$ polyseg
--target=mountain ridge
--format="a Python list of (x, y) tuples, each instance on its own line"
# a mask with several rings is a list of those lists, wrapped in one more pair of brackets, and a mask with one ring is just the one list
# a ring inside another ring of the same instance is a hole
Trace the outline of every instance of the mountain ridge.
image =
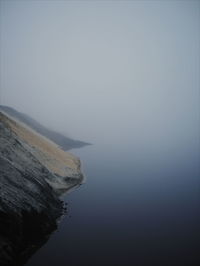
[(77, 140), (67, 137), (60, 133), (53, 130), (49, 129), (41, 124), (31, 117), (21, 112), (19, 112), (13, 108), (8, 106), (2, 105), (0, 105), (0, 110), (17, 119), (21, 122), (32, 128), (32, 129), (51, 140), (57, 144), (63, 149), (66, 151), (75, 148), (80, 148), (89, 145), (93, 145), (91, 144), (83, 141)]

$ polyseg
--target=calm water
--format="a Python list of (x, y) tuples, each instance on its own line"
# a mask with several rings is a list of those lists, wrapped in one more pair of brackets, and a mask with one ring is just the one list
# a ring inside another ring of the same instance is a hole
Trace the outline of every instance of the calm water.
[(150, 265), (169, 266), (176, 265), (200, 265), (198, 260), (200, 233), (199, 227), (200, 223), (199, 208), (199, 154), (198, 148), (180, 152), (144, 153), (138, 154), (131, 150), (124, 149), (119, 152), (111, 147), (105, 147), (95, 145), (72, 151), (81, 158), (84, 172), (87, 178), (86, 182), (76, 190), (65, 196), (65, 200), (68, 204), (68, 214), (62, 221), (57, 232), (53, 233), (49, 240), (28, 262), (26, 266), (33, 266), (46, 265), (50, 266), (109, 265), (131, 266)]

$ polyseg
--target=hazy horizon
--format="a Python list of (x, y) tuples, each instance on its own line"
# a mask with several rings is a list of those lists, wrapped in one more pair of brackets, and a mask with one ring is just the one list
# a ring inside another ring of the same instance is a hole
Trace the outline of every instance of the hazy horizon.
[(109, 145), (111, 141), (120, 148), (129, 146), (134, 149), (140, 148), (160, 150), (185, 149), (199, 145), (199, 88), (200, 54), (199, 50), (200, 38), (199, 28), (200, 22), (200, 1), (54, 1), (1, 1), (1, 65), (0, 104), (7, 105), (27, 114), (49, 127), (73, 137), (96, 144)]

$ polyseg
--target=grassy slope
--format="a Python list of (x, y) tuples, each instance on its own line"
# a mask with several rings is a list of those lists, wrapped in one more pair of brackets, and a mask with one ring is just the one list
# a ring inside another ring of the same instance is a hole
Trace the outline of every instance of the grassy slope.
[(27, 125), (33, 129), (37, 132), (51, 140), (60, 146), (65, 150), (68, 150), (74, 148), (79, 148), (87, 145), (91, 145), (91, 144), (81, 141), (72, 139), (63, 135), (59, 133), (49, 129), (45, 127), (27, 115), (19, 112), (11, 107), (5, 106), (0, 105), (0, 109), (19, 121), (20, 121)]
[(31, 147), (32, 147), (32, 152), (35, 157), (47, 168), (53, 173), (60, 176), (69, 176), (69, 172), (71, 168), (71, 170), (80, 171), (80, 160), (68, 152), (66, 152), (61, 149), (54, 143), (43, 136), (39, 134), (24, 124), (16, 121), (9, 116), (5, 116), (5, 114), (1, 113), (1, 116), (4, 116), (4, 120), (8, 125), (18, 136), (21, 139)]

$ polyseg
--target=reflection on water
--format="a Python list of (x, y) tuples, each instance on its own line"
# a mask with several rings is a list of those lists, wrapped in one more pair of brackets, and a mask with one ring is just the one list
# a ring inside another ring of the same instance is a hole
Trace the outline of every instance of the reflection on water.
[(57, 265), (61, 266), (68, 265), (72, 266), (85, 265), (148, 265), (170, 266), (175, 265), (198, 265), (199, 247), (198, 243), (200, 234), (199, 226), (200, 222), (199, 209), (199, 152), (198, 147), (188, 154), (169, 153), (160, 157), (152, 156), (145, 159), (145, 153), (141, 156), (128, 151), (117, 153), (107, 149), (103, 151), (100, 147), (94, 145), (83, 149), (72, 151), (82, 158), (83, 170), (87, 177), (87, 182), (64, 198), (68, 204), (69, 213), (60, 224), (57, 232), (52, 235), (50, 239), (28, 262), (26, 266), (47, 265), (53, 266)]

